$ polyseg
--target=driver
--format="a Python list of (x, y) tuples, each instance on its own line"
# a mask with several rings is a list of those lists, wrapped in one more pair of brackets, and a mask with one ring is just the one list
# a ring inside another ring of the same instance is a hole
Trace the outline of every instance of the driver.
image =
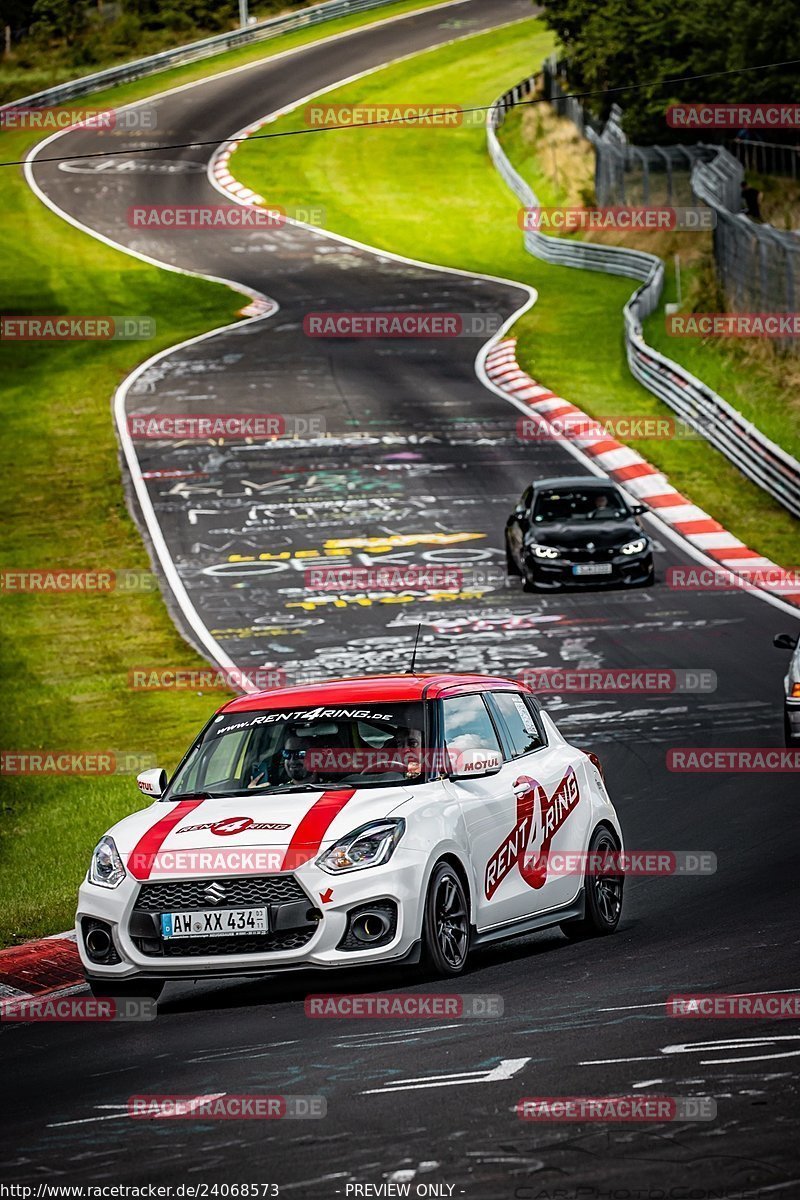
[(594, 515), (609, 507), (608, 495), (604, 492), (598, 492), (593, 496), (594, 508)]
[[(306, 740), (294, 733), (289, 733), (286, 738), (283, 749), (280, 753), (280, 763), (282, 768), (283, 782), (300, 784), (312, 781), (312, 772), (306, 767), (305, 760), (308, 748)], [(274, 755), (255, 762), (250, 769), (250, 782), (246, 785), (250, 788), (262, 786), (270, 783), (270, 769)]]
[(312, 778), (312, 773), (308, 768), (305, 761), (309, 748), (307, 741), (296, 734), (291, 734), (287, 736), (282, 752), (283, 768), (289, 782), (299, 784), (310, 782)]
[(406, 778), (413, 779), (419, 777), (422, 771), (422, 734), (420, 730), (402, 726), (398, 726), (394, 734), (384, 746), (383, 751), (398, 751), (391, 758), (389, 765), (383, 769), (387, 771), (402, 773)]

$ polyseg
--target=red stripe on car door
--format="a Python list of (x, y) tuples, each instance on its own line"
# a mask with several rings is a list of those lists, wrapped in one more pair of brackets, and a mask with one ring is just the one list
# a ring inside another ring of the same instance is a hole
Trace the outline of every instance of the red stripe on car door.
[(128, 857), (128, 868), (137, 880), (145, 880), (149, 878), (158, 852), (169, 834), (176, 825), (203, 803), (203, 798), (181, 801), (173, 807), (143, 835)]
[(287, 848), (281, 870), (293, 870), (313, 857), (318, 851), (325, 834), (335, 818), (355, 793), (355, 789), (324, 792), (301, 820)]

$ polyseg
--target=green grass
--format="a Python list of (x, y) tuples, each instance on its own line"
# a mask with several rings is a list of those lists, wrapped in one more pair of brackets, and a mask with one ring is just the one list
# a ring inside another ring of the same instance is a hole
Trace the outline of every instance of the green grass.
[[(669, 416), (670, 411), (630, 377), (624, 355), (621, 310), (634, 285), (628, 280), (547, 265), (526, 254), (517, 222), (518, 202), (496, 173), (487, 156), (484, 130), (476, 126), (450, 129), (398, 126), (327, 134), (324, 155), (314, 138), (290, 138), (283, 142), (245, 142), (233, 156), (233, 175), (277, 204), (324, 205), (325, 227), (375, 246), (434, 263), (505, 276), (531, 284), (539, 290), (539, 303), (516, 324), (520, 362), (535, 378), (597, 417), (631, 414)], [(550, 34), (532, 18), (501, 30), (476, 36), (397, 64), (319, 99), (346, 104), (424, 96), (468, 105), (489, 104), (552, 49)], [(790, 566), (800, 561), (797, 522), (703, 442), (654, 440), (634, 442), (637, 449), (668, 475), (675, 486), (759, 552)], [(271, 131), (303, 128), (303, 113), (301, 109), (276, 122)]]
[[(155, 318), (157, 335), (147, 342), (0, 343), (0, 369), (3, 373), (0, 505), (5, 524), (0, 553), (3, 570), (58, 568), (147, 570), (148, 558), (124, 502), (110, 402), (115, 387), (140, 362), (162, 348), (232, 320), (247, 300), (224, 286), (163, 271), (113, 250), (62, 221), (36, 199), (16, 167), (0, 169), (0, 257), (6, 266), (0, 286), (0, 311), (7, 313), (148, 315)], [(140, 595), (0, 594), (0, 661), (10, 702), (4, 706), (0, 744), (7, 750), (114, 750), (153, 755), (170, 769), (203, 721), (224, 699), (225, 693), (133, 692), (127, 686), (128, 671), (135, 665), (205, 666), (178, 634), (157, 591)], [(132, 776), (101, 777), (4, 777), (0, 794), (0, 943), (8, 944), (71, 927), (79, 883), (93, 845), (107, 826), (143, 803)], [(134, 83), (90, 99), (92, 104), (129, 101), (243, 61), (252, 61), (295, 45), (421, 5), (407, 2), (365, 14)], [(0, 159), (21, 159), (35, 140), (28, 131), (0, 133)]]
[[(800, 457), (800, 397), (798, 391), (800, 368), (797, 358), (780, 352), (767, 341), (734, 338), (684, 339), (671, 336), (666, 332), (664, 304), (676, 298), (674, 267), (670, 262), (661, 307), (644, 322), (644, 335), (649, 345), (676, 361), (705, 382), (768, 437), (796, 457)], [(701, 266), (682, 272), (682, 289), (684, 297), (693, 292), (703, 297), (699, 303), (683, 304), (681, 311), (722, 311), (725, 307), (711, 299), (715, 288), (708, 278), (712, 273)]]

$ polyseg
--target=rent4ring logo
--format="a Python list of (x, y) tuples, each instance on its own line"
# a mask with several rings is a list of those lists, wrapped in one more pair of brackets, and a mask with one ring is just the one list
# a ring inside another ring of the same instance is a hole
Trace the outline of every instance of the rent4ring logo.
[[(542, 889), (547, 878), (547, 861), (553, 837), (577, 805), (580, 797), (578, 783), (574, 771), (571, 766), (549, 799), (541, 784), (524, 775), (515, 781), (514, 790), (517, 797), (517, 820), (514, 828), (487, 863), (485, 874), (485, 897), (490, 900), (513, 867), (517, 866), (525, 883), (536, 890)], [(539, 838), (540, 845), (534, 856), (530, 846)]]

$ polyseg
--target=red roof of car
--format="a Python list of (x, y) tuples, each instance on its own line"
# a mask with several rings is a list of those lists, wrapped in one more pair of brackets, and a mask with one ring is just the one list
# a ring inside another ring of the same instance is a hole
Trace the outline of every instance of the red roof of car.
[(480, 689), (510, 687), (530, 691), (523, 685), (510, 679), (476, 674), (409, 674), (405, 675), (368, 676), (293, 686), (244, 695), (229, 702), (220, 711), (232, 712), (257, 709), (330, 705), (371, 702), (398, 702), (418, 700)]

